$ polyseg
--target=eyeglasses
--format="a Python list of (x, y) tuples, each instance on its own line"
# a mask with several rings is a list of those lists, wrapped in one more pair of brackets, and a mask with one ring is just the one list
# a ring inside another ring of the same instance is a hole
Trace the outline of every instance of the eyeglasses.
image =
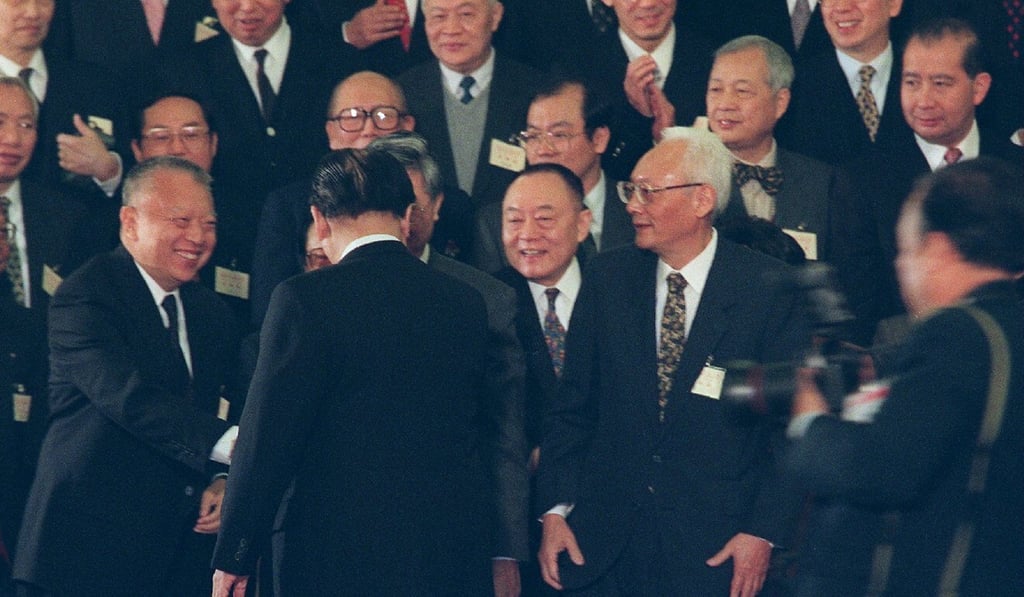
[(391, 106), (378, 106), (366, 111), (357, 107), (346, 108), (327, 120), (336, 123), (343, 132), (358, 132), (362, 130), (368, 117), (370, 118), (375, 128), (379, 130), (388, 131), (396, 129), (406, 114)]
[(11, 240), (15, 238), (16, 234), (17, 226), (13, 223), (6, 223), (2, 226), (0, 226), (0, 240), (6, 241)]
[(585, 134), (584, 132), (571, 133), (562, 131), (552, 132), (535, 132), (523, 131), (514, 136), (514, 140), (521, 146), (527, 149), (538, 149), (544, 143), (553, 150), (561, 152), (567, 150), (572, 139)]
[(654, 194), (673, 189), (685, 188), (702, 186), (708, 183), (698, 182), (658, 187), (654, 187), (641, 183), (635, 183), (628, 181), (621, 181), (616, 184), (617, 193), (621, 201), (628, 204), (631, 198), (635, 195), (641, 205), (649, 205), (653, 200)]
[(142, 134), (142, 138), (154, 145), (159, 146), (169, 146), (176, 137), (185, 145), (194, 148), (207, 141), (210, 130), (206, 127), (200, 126), (186, 126), (176, 131), (169, 128), (162, 127), (152, 128)]

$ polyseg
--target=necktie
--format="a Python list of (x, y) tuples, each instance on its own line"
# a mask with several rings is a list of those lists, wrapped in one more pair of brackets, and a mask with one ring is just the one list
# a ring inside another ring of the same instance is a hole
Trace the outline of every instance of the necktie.
[(399, 33), (400, 40), (405, 51), (408, 52), (410, 48), (412, 29), (410, 23), (410, 16), (408, 12), (408, 7), (405, 0), (396, 0), (392, 3), (396, 6), (399, 6), (404, 14), (405, 19)]
[(615, 26), (616, 20), (613, 10), (608, 7), (600, 0), (590, 0), (591, 16), (596, 31), (600, 34), (604, 33)]
[(545, 315), (543, 329), (546, 343), (556, 377), (560, 377), (564, 363), (565, 353), (565, 338), (566, 332), (558, 317), (555, 307), (555, 302), (560, 290), (556, 288), (549, 288), (544, 291), (548, 301), (548, 308)]
[(165, 14), (166, 7), (163, 0), (141, 0), (147, 23), (148, 28), (154, 45), (158, 45)]
[(180, 348), (180, 340), (178, 326), (177, 302), (174, 296), (169, 294), (162, 300), (161, 305), (168, 318), (168, 323), (167, 327), (169, 334), (174, 346)]
[(858, 71), (860, 76), (861, 84), (856, 96), (857, 105), (872, 142), (875, 141), (879, 124), (880, 117), (874, 95), (870, 88), (870, 84), (873, 77), (876, 72), (875, 68), (869, 65), (863, 65)]
[(1002, 4), (1006, 12), (1007, 18), (1006, 30), (1008, 35), (1008, 47), (1014, 62), (1020, 63), (1022, 46), (1021, 39), (1021, 34), (1024, 29), (1022, 22), (1024, 19), (1024, 2), (1021, 0), (1003, 0)]
[(657, 371), (659, 383), (659, 395), (658, 399), (659, 413), (659, 421), (664, 422), (666, 408), (668, 401), (668, 395), (672, 386), (672, 379), (678, 366), (686, 340), (685, 333), (686, 309), (684, 293), (686, 282), (680, 273), (674, 272), (667, 276), (668, 291), (661, 323), (661, 334), (658, 353)]
[(781, 170), (776, 167), (764, 167), (736, 162), (733, 166), (733, 175), (737, 188), (741, 187), (751, 180), (757, 180), (765, 192), (769, 195), (773, 197), (779, 193), (783, 180), (783, 176)]
[(810, 5), (808, 0), (797, 0), (791, 17), (791, 24), (795, 48), (799, 50), (810, 19), (811, 13)]
[(466, 75), (460, 82), (458, 86), (462, 89), (463, 93), (460, 99), (461, 103), (466, 104), (470, 103), (474, 98), (470, 91), (471, 87), (476, 83), (475, 79), (471, 76)]
[(29, 90), (33, 97), (38, 101), (38, 97), (33, 89), (31, 85), (31, 79), (34, 72), (33, 68), (26, 67), (18, 71), (18, 76), (23, 82)]
[(950, 165), (954, 164), (960, 160), (963, 154), (961, 150), (957, 147), (953, 146), (954, 147), (948, 147), (943, 157), (944, 161), (946, 165)]
[[(19, 248), (15, 237), (8, 238), (9, 254), (7, 268), (7, 275), (12, 285), (12, 290), (15, 301), (20, 305), (25, 306), (25, 292), (24, 283), (22, 277), (22, 265)], [(0, 209), (4, 217), (4, 222), (11, 223), (9, 212), (10, 200), (5, 196), (0, 196)]]
[(276, 95), (270, 82), (265, 72), (264, 65), (265, 60), (268, 55), (268, 51), (264, 49), (260, 49), (254, 52), (254, 56), (257, 62), (257, 85), (260, 97), (261, 113), (265, 123), (270, 124), (276, 97)]

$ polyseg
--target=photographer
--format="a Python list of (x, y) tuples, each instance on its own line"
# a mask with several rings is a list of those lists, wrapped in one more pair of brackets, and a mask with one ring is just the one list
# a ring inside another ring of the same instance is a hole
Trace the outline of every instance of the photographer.
[[(1024, 459), (1024, 312), (1014, 292), (1014, 276), (1024, 269), (1024, 180), (1019, 173), (1003, 163), (983, 158), (953, 165), (921, 179), (906, 202), (897, 226), (898, 254), (896, 268), (903, 297), (916, 323), (904, 347), (880, 409), (869, 424), (832, 418), (811, 373), (805, 373), (798, 384), (789, 432), (796, 439), (786, 464), (816, 497), (846, 504), (851, 515), (882, 507), (899, 513), (892, 531), (892, 553), (887, 567), (877, 557), (871, 570), (889, 595), (1021, 595), (1024, 588)], [(855, 560), (864, 554), (835, 552), (834, 557)]]

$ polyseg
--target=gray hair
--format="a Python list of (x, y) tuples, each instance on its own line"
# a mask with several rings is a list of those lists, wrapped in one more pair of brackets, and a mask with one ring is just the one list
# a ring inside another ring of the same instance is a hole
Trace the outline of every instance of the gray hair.
[(426, 140), (420, 135), (413, 132), (399, 131), (391, 134), (375, 138), (368, 146), (368, 149), (381, 150), (391, 155), (406, 169), (420, 172), (423, 176), (431, 199), (435, 199), (443, 192), (443, 183), (438, 165), (429, 152)]
[(677, 140), (686, 141), (685, 151), (678, 157), (685, 170), (700, 179), (693, 182), (707, 182), (716, 192), (715, 214), (720, 214), (724, 212), (729, 200), (731, 188), (733, 156), (715, 133), (704, 129), (689, 127), (672, 127), (662, 130), (662, 142)]
[(721, 56), (740, 52), (755, 48), (761, 50), (765, 58), (768, 69), (768, 83), (774, 92), (791, 87), (795, 75), (795, 71), (791, 57), (780, 45), (764, 37), (756, 35), (746, 35), (734, 39), (721, 46), (714, 54), (715, 60)]
[(165, 170), (180, 171), (190, 175), (194, 181), (201, 185), (212, 196), (211, 184), (213, 179), (208, 173), (192, 162), (176, 156), (158, 156), (140, 162), (130, 170), (124, 179), (122, 191), (122, 205), (127, 206), (135, 205), (135, 196), (148, 186), (156, 172)]
[(34, 93), (26, 83), (20, 77), (4, 76), (0, 76), (0, 86), (20, 89), (27, 97), (32, 107), (32, 112), (33, 118), (38, 124), (39, 114), (39, 103)]

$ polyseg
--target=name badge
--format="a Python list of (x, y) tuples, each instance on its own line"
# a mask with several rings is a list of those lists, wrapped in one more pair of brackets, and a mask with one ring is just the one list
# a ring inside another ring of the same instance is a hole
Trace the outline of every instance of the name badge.
[(724, 368), (714, 366), (709, 363), (706, 363), (692, 388), (691, 393), (710, 398), (716, 400), (720, 399), (726, 372)]
[(808, 260), (818, 260), (817, 242), (816, 233), (791, 229), (783, 229), (783, 231), (794, 239), (804, 252), (805, 256)]
[(514, 172), (520, 172), (526, 168), (526, 157), (525, 150), (517, 145), (506, 143), (496, 139), (492, 139), (491, 142), (489, 164)]
[(196, 22), (194, 32), (194, 43), (198, 43), (219, 35), (219, 31), (213, 27), (217, 21), (211, 17), (207, 17), (200, 21)]
[(223, 267), (217, 266), (215, 269), (215, 292), (245, 300), (249, 299), (249, 274)]
[(32, 396), (26, 393), (25, 387), (21, 385), (17, 385), (15, 390), (12, 395), (13, 401), (13, 421), (21, 423), (28, 422), (30, 415)]
[(62, 278), (53, 268), (48, 265), (44, 265), (42, 273), (42, 288), (49, 296), (53, 296), (62, 282)]
[(114, 133), (113, 130), (113, 121), (107, 118), (93, 115), (89, 115), (87, 118), (87, 123), (89, 127), (107, 136), (112, 137)]
[(217, 417), (221, 420), (227, 421), (229, 413), (230, 405), (230, 401), (222, 396), (219, 400), (218, 411)]

